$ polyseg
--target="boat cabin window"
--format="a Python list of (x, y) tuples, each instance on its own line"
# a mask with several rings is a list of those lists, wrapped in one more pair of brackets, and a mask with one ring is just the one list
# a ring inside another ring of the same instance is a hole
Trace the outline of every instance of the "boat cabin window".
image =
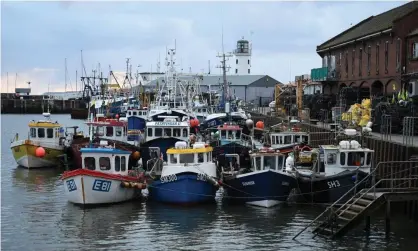
[(153, 136), (157, 137), (159, 137), (163, 136), (162, 132), (162, 128), (155, 128), (154, 130), (156, 131), (154, 133), (156, 134)]
[(172, 137), (170, 136), (172, 136), (171, 133), (171, 128), (164, 128), (164, 136)]
[(121, 170), (122, 172), (126, 171), (126, 158), (127, 157), (123, 156), (121, 158)]
[(198, 163), (203, 163), (204, 161), (204, 153), (198, 153), (197, 155), (198, 159)]
[(120, 157), (119, 156), (115, 156), (115, 171), (118, 172), (119, 172), (121, 168), (120, 165)]
[(45, 129), (43, 128), (38, 128), (38, 138), (45, 138)]
[(173, 136), (176, 137), (180, 137), (181, 133), (179, 132), (181, 132), (180, 128), (173, 128)]
[(292, 142), (292, 135), (288, 135), (284, 136), (284, 144), (291, 144)]
[(347, 161), (347, 165), (350, 166), (360, 166), (364, 165), (365, 161), (364, 163), (365, 153), (363, 152), (348, 152)]
[(93, 157), (85, 157), (84, 159), (84, 163), (85, 169), (93, 170), (97, 169), (95, 167), (95, 158)]
[(48, 128), (46, 129), (47, 133), (47, 138), (54, 138), (54, 129), (52, 128)]
[(341, 152), (343, 153), (340, 153), (340, 165), (344, 166), (346, 162), (346, 156), (345, 152)]
[(194, 154), (180, 154), (179, 153), (180, 163), (184, 164), (182, 163), (194, 163)]
[(130, 111), (128, 111), (128, 115), (132, 115), (132, 112)]
[(113, 135), (113, 127), (108, 126), (107, 128), (106, 126), (106, 136), (108, 137), (112, 137)]
[(153, 133), (151, 132), (153, 132), (152, 128), (148, 128), (147, 132), (147, 136), (150, 137), (154, 136), (153, 135)]
[(265, 169), (270, 169), (275, 170), (276, 168), (276, 156), (264, 156), (263, 164), (264, 168)]
[(328, 153), (327, 156), (327, 164), (330, 165), (335, 164), (336, 162), (336, 153)]
[(302, 138), (302, 142), (307, 142), (305, 143), (309, 142), (309, 136), (307, 135), (303, 135), (301, 136)]
[(188, 137), (188, 133), (186, 128), (184, 128), (183, 131), (183, 137)]
[(174, 154), (168, 154), (168, 162), (171, 164), (177, 164), (177, 159)]
[(122, 127), (123, 132), (123, 136), (127, 136), (127, 128), (126, 127)]
[(119, 137), (122, 136), (123, 128), (121, 127), (115, 127), (115, 136)]
[(256, 171), (261, 170), (261, 157), (255, 157), (254, 160), (254, 170)]
[(279, 170), (283, 168), (284, 167), (284, 163), (285, 161), (284, 156), (278, 156), (278, 164), (277, 166)]
[(366, 153), (366, 165), (370, 165), (371, 163), (371, 156), (372, 158), (371, 153)]
[(103, 136), (104, 134), (104, 127), (96, 127), (96, 128), (95, 132), (96, 136)]
[(100, 170), (110, 170), (111, 168), (110, 158), (108, 157), (101, 157), (100, 156), (99, 161)]
[(36, 128), (30, 128), (30, 137), (32, 138), (36, 138)]
[(135, 112), (134, 110), (133, 115), (136, 116), (137, 114), (136, 110)]

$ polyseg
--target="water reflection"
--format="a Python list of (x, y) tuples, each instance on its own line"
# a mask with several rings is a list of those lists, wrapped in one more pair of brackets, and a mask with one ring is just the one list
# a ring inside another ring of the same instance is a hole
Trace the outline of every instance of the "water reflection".
[(120, 237), (127, 233), (127, 229), (131, 226), (137, 224), (138, 217), (143, 214), (144, 208), (144, 204), (139, 202), (128, 202), (100, 207), (83, 209), (70, 203), (67, 203), (57, 224), (60, 234), (64, 238), (76, 238), (81, 241), (80, 245), (85, 248), (91, 247), (92, 249), (101, 248), (110, 248), (113, 241), (119, 241), (119, 243), (125, 239)]
[(24, 188), (31, 192), (42, 192), (48, 190), (54, 190), (55, 186), (60, 182), (60, 176), (63, 170), (56, 168), (27, 169), (19, 166), (12, 171), (12, 180), (14, 185), (19, 187)]

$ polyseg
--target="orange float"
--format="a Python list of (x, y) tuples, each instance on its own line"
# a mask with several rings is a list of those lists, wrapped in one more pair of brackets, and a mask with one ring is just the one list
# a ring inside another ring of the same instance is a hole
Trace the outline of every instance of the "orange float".
[(256, 128), (260, 129), (264, 129), (264, 122), (262, 121), (258, 121), (256, 124)]
[(35, 156), (39, 158), (43, 158), (46, 154), (46, 152), (44, 148), (43, 147), (40, 147), (36, 148), (35, 152)]

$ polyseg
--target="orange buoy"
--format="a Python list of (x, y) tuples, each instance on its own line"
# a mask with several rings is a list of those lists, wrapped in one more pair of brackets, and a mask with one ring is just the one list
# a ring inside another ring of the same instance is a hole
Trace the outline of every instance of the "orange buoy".
[(258, 121), (256, 124), (256, 128), (260, 129), (264, 129), (264, 125), (263, 121)]
[(35, 156), (41, 158), (43, 158), (46, 154), (46, 152), (44, 148), (42, 147), (38, 147), (35, 152)]
[(192, 127), (193, 128), (198, 126), (199, 124), (199, 120), (197, 119), (191, 119), (190, 122), (190, 127)]
[(138, 160), (140, 157), (140, 153), (138, 151), (134, 151), (136, 152), (132, 153), (132, 156), (134, 160)]

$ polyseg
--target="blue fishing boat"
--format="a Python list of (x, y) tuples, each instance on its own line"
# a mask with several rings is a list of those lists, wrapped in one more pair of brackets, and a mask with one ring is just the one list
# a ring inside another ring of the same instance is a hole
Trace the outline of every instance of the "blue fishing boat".
[(212, 154), (213, 148), (201, 142), (196, 142), (191, 149), (185, 141), (175, 143), (175, 147), (167, 150), (167, 155), (168, 161), (162, 165), (154, 165), (154, 169), (148, 173), (155, 178), (149, 185), (149, 199), (155, 201), (167, 203), (182, 204), (193, 204), (214, 202), (216, 193), (219, 187), (217, 180), (217, 170), (216, 165), (212, 160)]
[[(284, 154), (270, 148), (271, 149), (264, 149), (256, 150), (250, 154), (251, 166), (240, 169), (238, 160), (232, 156), (232, 165), (221, 165), (222, 173), (222, 181), (225, 193), (224, 196), (227, 201), (233, 202), (244, 203), (256, 206), (267, 207), (272, 207), (282, 202), (286, 202), (289, 195), (293, 188), (297, 187), (297, 181), (293, 174), (285, 171), (285, 160), (286, 156)], [(231, 157), (229, 154), (225, 157)]]

